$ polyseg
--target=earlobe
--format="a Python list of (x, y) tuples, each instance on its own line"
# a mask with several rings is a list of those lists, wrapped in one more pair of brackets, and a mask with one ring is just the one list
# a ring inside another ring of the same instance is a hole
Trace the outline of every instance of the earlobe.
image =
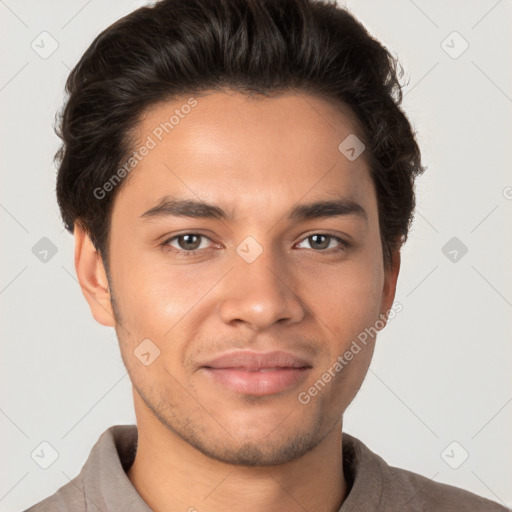
[(89, 305), (92, 314), (96, 321), (105, 326), (115, 327), (115, 319), (112, 308), (110, 291), (106, 274), (102, 260), (99, 254), (86, 231), (79, 222), (75, 222), (74, 228), (75, 244), (75, 267), (77, 275), (83, 294)]

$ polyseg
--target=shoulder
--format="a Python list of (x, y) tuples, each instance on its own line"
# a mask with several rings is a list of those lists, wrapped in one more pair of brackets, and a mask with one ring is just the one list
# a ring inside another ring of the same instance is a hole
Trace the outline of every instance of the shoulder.
[(383, 477), (393, 483), (392, 488), (400, 487), (404, 495), (404, 499), (416, 504), (426, 510), (435, 510), (439, 512), (450, 512), (454, 511), (461, 512), (505, 512), (510, 511), (506, 507), (468, 491), (451, 485), (436, 482), (421, 475), (407, 470), (390, 466), (387, 466), (387, 471), (383, 471)]
[(406, 510), (410, 512), (423, 512), (427, 511), (446, 512), (511, 512), (507, 508), (497, 503), (460, 488), (450, 485), (436, 482), (422, 475), (400, 468), (389, 465), (378, 455), (373, 452), (360, 440), (343, 432), (344, 463), (352, 479), (352, 488), (347, 499), (348, 503), (347, 510), (356, 510), (355, 505), (368, 504), (367, 510), (389, 511), (394, 510)]
[(25, 512), (70, 512), (68, 511), (79, 512), (86, 511), (85, 495), (81, 475), (78, 476), (60, 488), (52, 495), (37, 503), (24, 511)]
[(103, 432), (93, 447), (79, 474), (73, 479), (61, 487), (52, 495), (32, 506), (23, 512), (80, 512), (88, 510), (107, 510), (105, 503), (105, 493), (109, 494), (115, 493), (121, 482), (126, 490), (127, 485), (122, 463), (128, 464), (133, 456), (133, 445), (137, 435), (137, 428), (133, 425), (115, 425)]

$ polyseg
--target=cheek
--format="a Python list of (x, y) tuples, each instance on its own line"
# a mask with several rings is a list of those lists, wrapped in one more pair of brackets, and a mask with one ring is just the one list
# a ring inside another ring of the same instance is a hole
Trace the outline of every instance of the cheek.
[(310, 303), (314, 305), (316, 314), (329, 328), (335, 335), (339, 335), (342, 340), (346, 340), (355, 336), (367, 327), (375, 322), (380, 313), (380, 306), (382, 287), (382, 276), (378, 265), (372, 264), (359, 264), (332, 273), (310, 283), (309, 288), (313, 290), (311, 294), (315, 299)]
[(329, 359), (319, 369), (317, 377), (324, 381), (330, 379), (330, 387), (325, 399), (336, 402), (343, 411), (356, 395), (364, 379), (371, 361), (375, 344), (375, 326), (380, 314), (380, 283), (378, 267), (365, 266), (359, 270), (354, 269), (342, 279), (323, 286), (324, 301), (317, 304), (318, 314), (322, 321), (330, 327), (328, 334), (330, 338)]
[(116, 271), (113, 275), (113, 286), (120, 314), (133, 341), (146, 338), (154, 339), (156, 343), (166, 345), (179, 332), (189, 325), (191, 319), (195, 319), (208, 299), (208, 292), (225, 272), (225, 270), (203, 264), (172, 264), (165, 260), (165, 254), (159, 254), (156, 249), (153, 253), (132, 255), (125, 253), (122, 258), (113, 259)]

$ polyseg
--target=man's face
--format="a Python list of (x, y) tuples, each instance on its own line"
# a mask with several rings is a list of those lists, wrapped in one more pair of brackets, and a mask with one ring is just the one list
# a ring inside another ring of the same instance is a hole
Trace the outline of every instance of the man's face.
[[(139, 125), (139, 145), (157, 143), (135, 168), (114, 202), (111, 226), (110, 253), (111, 283), (121, 353), (133, 384), (137, 419), (157, 418), (167, 429), (207, 455), (229, 463), (255, 465), (286, 463), (308, 452), (330, 433), (359, 389), (371, 359), (375, 339), (369, 339), (350, 362), (310, 395), (310, 401), (299, 400), (343, 355), (360, 334), (392, 306), (396, 273), (384, 273), (376, 196), (364, 153), (352, 162), (337, 147), (356, 130), (348, 118), (324, 100), (310, 95), (289, 94), (270, 99), (248, 99), (240, 94), (216, 92), (196, 99), (197, 103), (167, 134), (157, 128), (187, 101), (174, 101), (151, 108)], [(169, 199), (205, 202), (224, 210), (227, 218), (171, 215), (170, 208), (153, 209)], [(343, 200), (349, 207), (335, 216), (332, 208), (320, 217), (315, 209), (290, 217), (290, 211), (308, 203)], [(277, 351), (290, 355), (262, 362), (251, 355)], [(227, 361), (213, 362), (218, 356), (236, 351), (253, 352)]]

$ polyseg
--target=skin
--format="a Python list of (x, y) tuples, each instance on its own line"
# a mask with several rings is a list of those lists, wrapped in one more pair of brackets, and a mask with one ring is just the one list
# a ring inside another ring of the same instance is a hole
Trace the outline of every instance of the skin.
[[(293, 92), (265, 99), (248, 98), (234, 91), (215, 92), (197, 97), (198, 105), (137, 165), (115, 199), (111, 225), (109, 282), (102, 260), (78, 222), (75, 229), (75, 264), (80, 284), (95, 319), (102, 325), (116, 327), (122, 357), (132, 382), (139, 437), (138, 452), (127, 476), (153, 511), (196, 510), (221, 511), (237, 509), (248, 511), (337, 511), (347, 494), (342, 462), (342, 415), (359, 389), (368, 370), (375, 342), (374, 337), (307, 405), (298, 402), (298, 393), (311, 387), (366, 327), (374, 325), (392, 306), (400, 263), (398, 252), (390, 269), (384, 270), (378, 220), (377, 201), (365, 154), (350, 162), (337, 148), (342, 140), (359, 131), (350, 111), (316, 96)], [(309, 357), (313, 367), (305, 381), (295, 388), (263, 397), (232, 392), (213, 382), (199, 369), (200, 363), (235, 348), (259, 351), (286, 350)], [(216, 204), (234, 216), (229, 220), (178, 217), (140, 218), (167, 194)], [(363, 206), (367, 219), (354, 214), (297, 221), (288, 220), (288, 213), (296, 204), (341, 197), (348, 198)], [(161, 103), (148, 111), (137, 127), (140, 142), (187, 100)], [(150, 339), (161, 352), (147, 367), (133, 353), (143, 339)], [(256, 240), (263, 252), (250, 264), (235, 251), (248, 235)], [(314, 234), (334, 235), (352, 243), (347, 249), (334, 239), (309, 239)], [(164, 241), (189, 232), (206, 236), (198, 239)], [(191, 249), (194, 242), (201, 252), (189, 258), (177, 252)]]

